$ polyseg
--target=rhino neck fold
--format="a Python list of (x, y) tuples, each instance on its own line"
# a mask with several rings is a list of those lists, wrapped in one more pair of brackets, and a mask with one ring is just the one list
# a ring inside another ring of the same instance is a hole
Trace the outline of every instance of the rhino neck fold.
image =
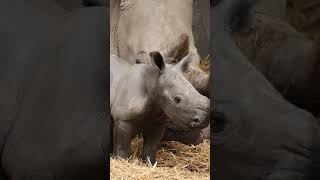
[[(139, 66), (144, 66), (144, 70), (143, 77), (145, 77), (143, 85), (144, 93), (148, 96), (148, 100), (146, 110), (147, 111), (152, 108), (154, 112), (150, 112), (153, 114), (156, 113), (156, 114), (160, 113), (161, 102), (161, 98), (159, 95), (159, 91), (161, 90), (158, 86), (160, 74), (158, 70), (154, 67), (150, 65), (142, 64)], [(155, 110), (156, 110), (159, 109), (159, 111), (154, 111)], [(159, 108), (154, 108), (157, 107)]]

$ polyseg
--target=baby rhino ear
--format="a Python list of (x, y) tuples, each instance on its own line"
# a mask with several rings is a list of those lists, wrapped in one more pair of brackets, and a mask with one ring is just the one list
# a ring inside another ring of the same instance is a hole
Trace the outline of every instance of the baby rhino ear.
[(151, 60), (152, 64), (155, 65), (162, 73), (165, 69), (165, 65), (162, 55), (157, 51), (152, 51), (154, 52), (150, 52), (150, 55), (149, 53)]

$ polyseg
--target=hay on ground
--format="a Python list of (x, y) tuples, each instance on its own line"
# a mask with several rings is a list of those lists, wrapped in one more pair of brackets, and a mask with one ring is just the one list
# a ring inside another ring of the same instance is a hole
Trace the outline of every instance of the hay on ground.
[(200, 68), (207, 73), (210, 73), (210, 60), (209, 62), (210, 55), (208, 54), (206, 58), (200, 61)]
[(182, 179), (191, 180), (210, 180), (210, 144), (207, 140), (200, 144), (196, 146), (192, 146), (186, 145), (176, 142), (166, 142), (162, 143), (161, 147), (157, 152), (157, 162), (153, 167), (149, 164), (143, 162), (137, 158), (140, 153), (143, 140), (138, 138), (133, 141), (132, 146), (133, 155), (130, 159), (124, 160), (126, 159), (110, 158), (110, 176), (111, 180), (151, 180), (155, 179), (160, 180), (178, 180)]

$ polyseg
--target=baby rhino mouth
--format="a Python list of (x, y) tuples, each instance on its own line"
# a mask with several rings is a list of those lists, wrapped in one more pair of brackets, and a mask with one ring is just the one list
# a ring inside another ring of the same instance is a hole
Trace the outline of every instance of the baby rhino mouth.
[(200, 124), (200, 122), (199, 118), (194, 118), (189, 122), (189, 126), (192, 128), (199, 128)]
[(195, 129), (202, 129), (206, 127), (207, 127), (208, 123), (202, 122), (201, 122), (199, 118), (194, 118), (188, 123), (190, 124), (188, 124), (190, 128)]

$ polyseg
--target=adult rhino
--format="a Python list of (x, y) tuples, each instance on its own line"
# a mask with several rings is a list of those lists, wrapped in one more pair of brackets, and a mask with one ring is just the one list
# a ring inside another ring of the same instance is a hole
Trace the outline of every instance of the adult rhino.
[(158, 52), (150, 52), (152, 65), (142, 64), (131, 64), (124, 60), (110, 54), (110, 108), (113, 121), (113, 155), (124, 157), (130, 157), (131, 141), (138, 133), (142, 132), (144, 142), (142, 154), (142, 158), (146, 161), (148, 156), (153, 164), (156, 159), (156, 153), (157, 147), (161, 140), (167, 126), (166, 116), (184, 129), (188, 130), (193, 129), (201, 129), (208, 126), (209, 120), (208, 110), (210, 105), (209, 99), (199, 93), (181, 73), (187, 70), (190, 59), (186, 57), (174, 66), (165, 64), (162, 55)]
[[(320, 83), (316, 83), (320, 81), (320, 44), (315, 42), (312, 40), (305, 37), (305, 35), (299, 32), (287, 22), (282, 19), (285, 19), (284, 15), (279, 14), (278, 12), (285, 12), (286, 6), (283, 7), (286, 1), (282, 0), (278, 1), (277, 4), (272, 4), (264, 0), (256, 6), (257, 10), (250, 13), (249, 20), (251, 18), (250, 27), (244, 27), (248, 31), (235, 33), (235, 38), (239, 46), (252, 64), (265, 75), (265, 76), (286, 99), (298, 106), (311, 112), (315, 115), (320, 113)], [(274, 7), (273, 12), (270, 7), (276, 6), (278, 9)]]
[(82, 6), (69, 10), (52, 0), (34, 0), (30, 1), (20, 0), (14, 1), (6, 0), (1, 2), (0, 11), (0, 137), (0, 180), (7, 180), (11, 179), (18, 180), (68, 180), (72, 179), (83, 180), (96, 180), (105, 179), (107, 175), (106, 166), (109, 141), (108, 83), (108, 70), (106, 61), (108, 52), (106, 42), (109, 29), (106, 24), (107, 20), (106, 15), (109, 10), (105, 7), (86, 7)]
[(252, 6), (253, 1), (247, 0), (222, 0), (219, 4), (212, 8), (211, 29), (213, 63), (212, 80), (214, 83), (212, 90), (214, 109), (213, 115), (214, 120), (213, 141), (212, 140), (215, 169), (213, 173), (216, 179), (223, 180), (243, 179), (248, 180), (266, 179), (271, 180), (281, 179), (282, 180), (315, 180), (320, 178), (320, 126), (319, 121), (306, 111), (298, 108), (284, 99), (280, 94), (263, 75), (250, 63), (237, 46), (233, 39), (230, 27), (233, 19), (247, 12)]

